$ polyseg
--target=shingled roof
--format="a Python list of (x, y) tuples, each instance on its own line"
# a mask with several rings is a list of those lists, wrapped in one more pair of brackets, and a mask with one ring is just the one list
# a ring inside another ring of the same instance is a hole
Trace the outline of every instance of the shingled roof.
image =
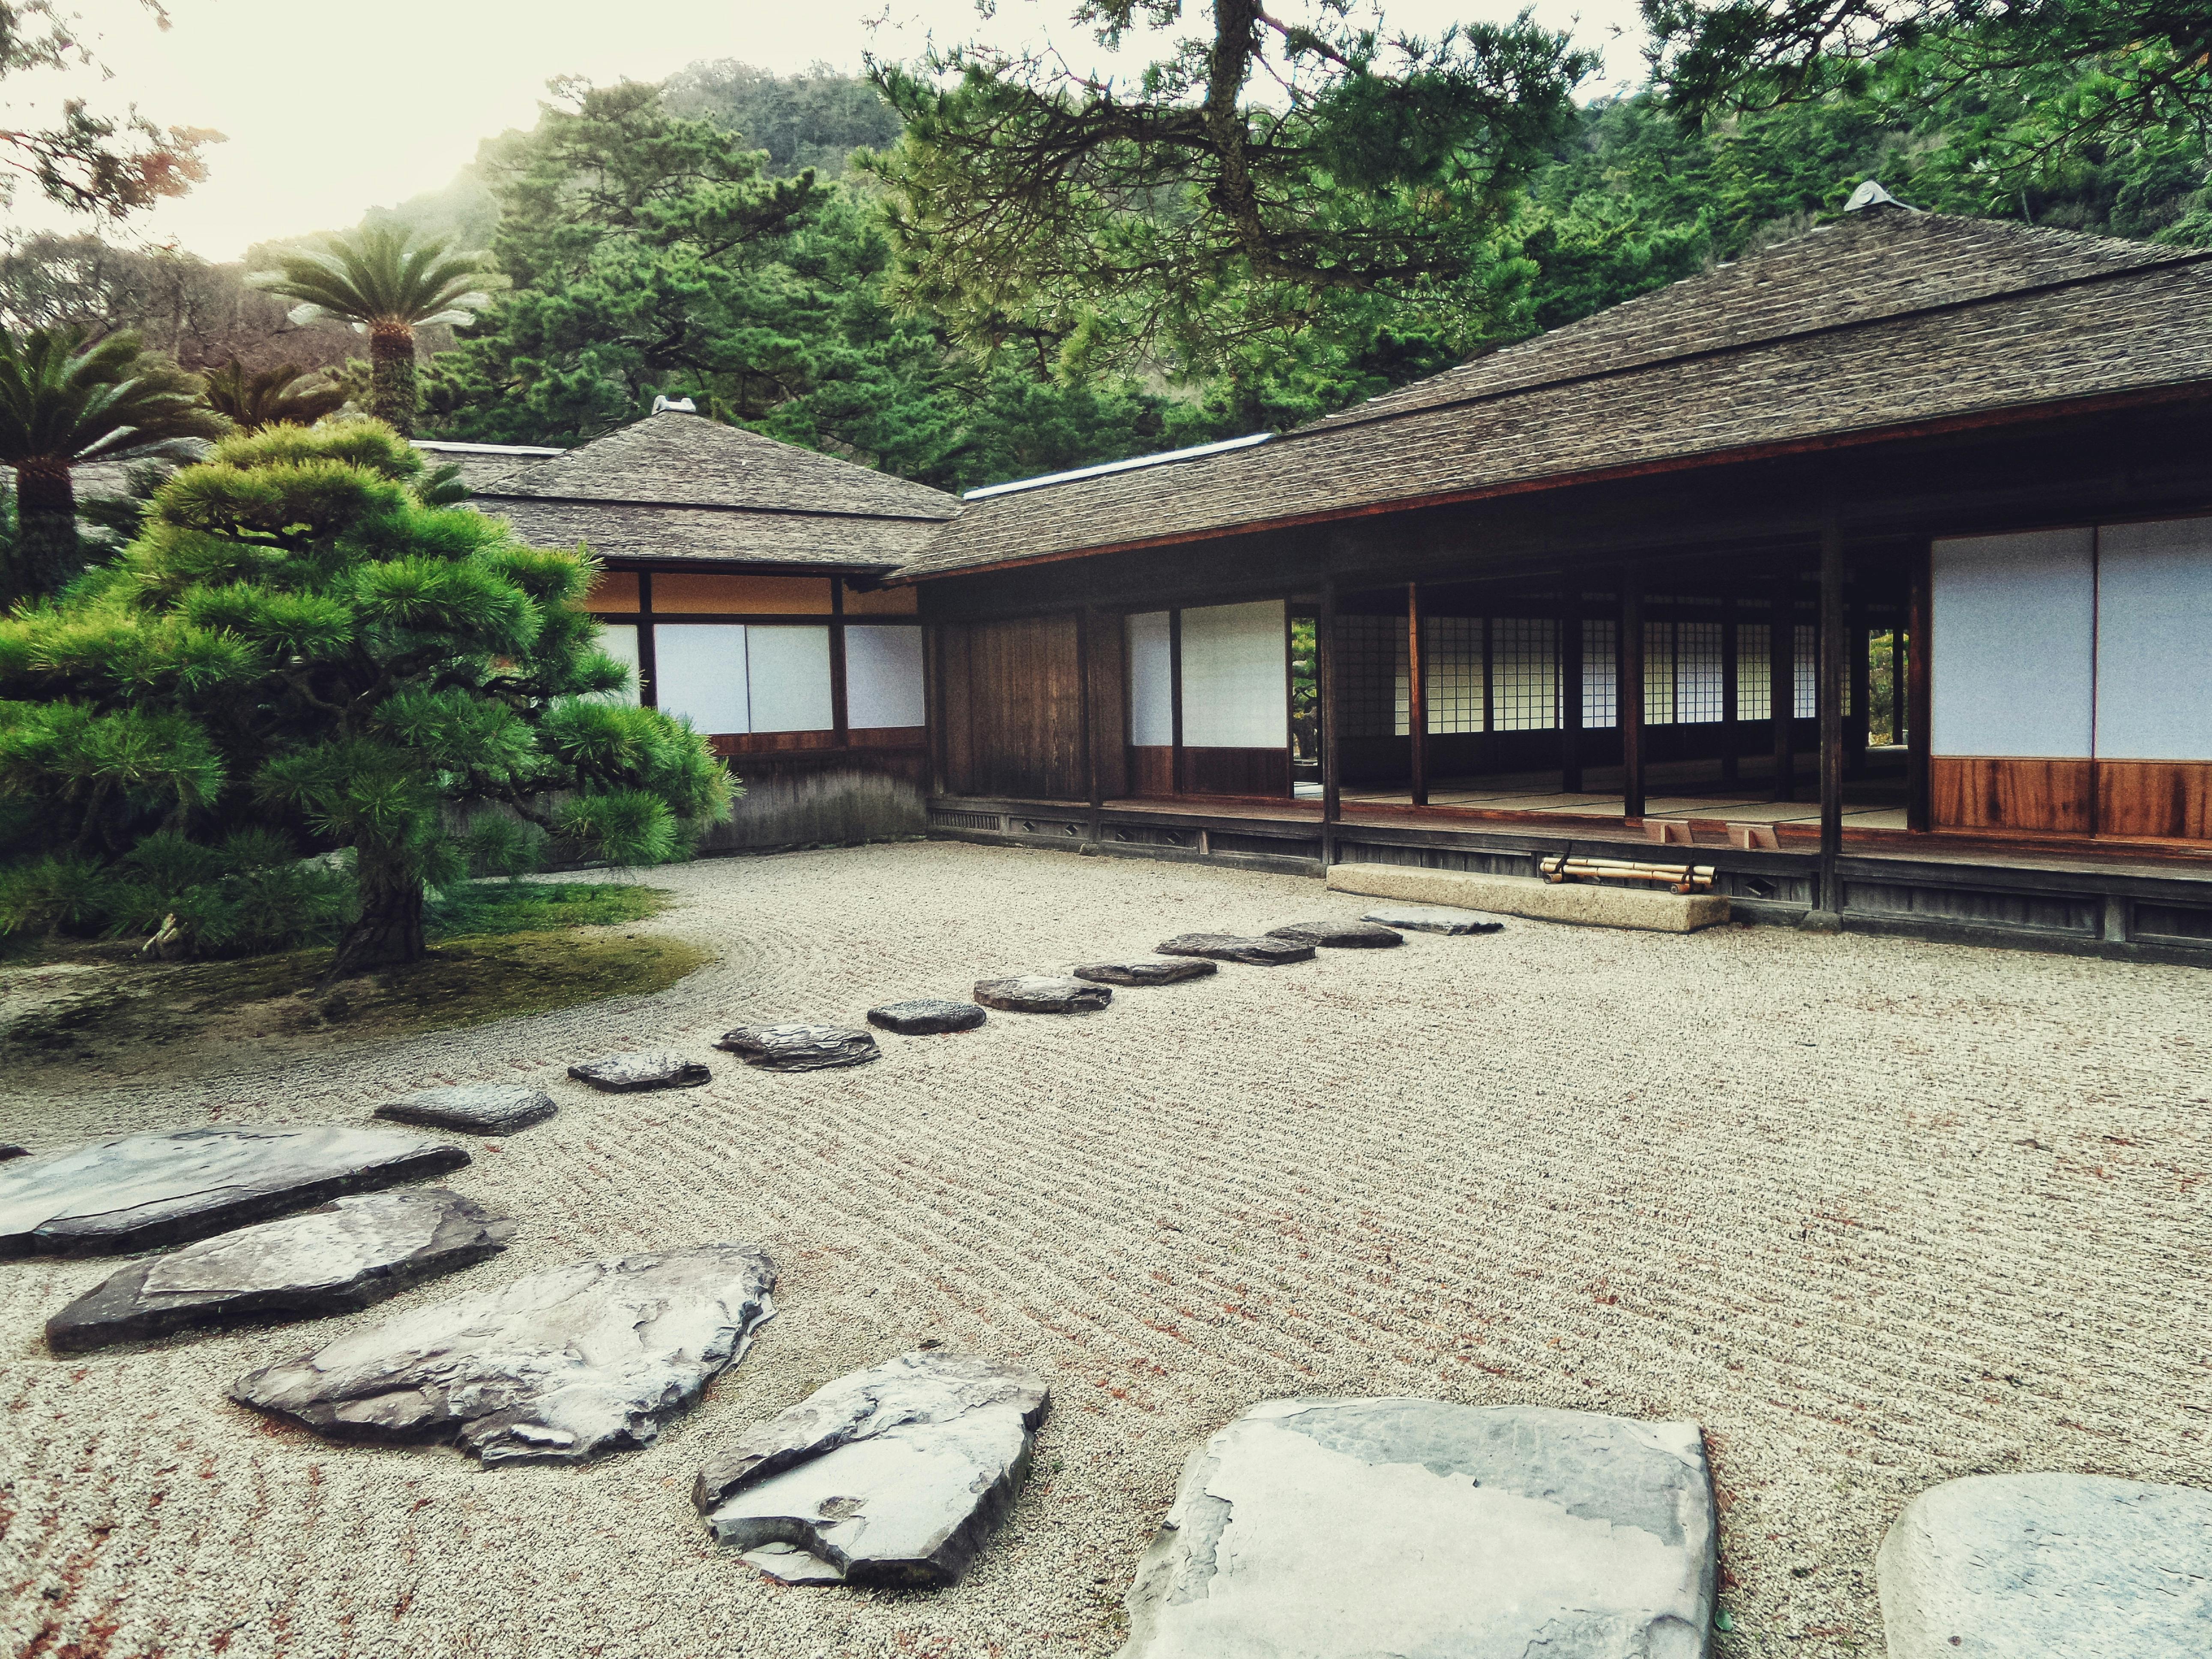
[(1875, 207), (1249, 448), (976, 500), (898, 574), (902, 580), (1207, 537), (1849, 441), (2012, 410), (2212, 382), (2212, 341), (2193, 322), (2212, 307), (2212, 254), (1911, 210), (1893, 204)]
[(659, 413), (485, 485), (471, 503), (508, 520), (525, 540), (541, 546), (586, 543), (603, 558), (791, 563), (886, 570), (911, 560), (960, 506), (954, 497), (921, 484), (673, 409)]

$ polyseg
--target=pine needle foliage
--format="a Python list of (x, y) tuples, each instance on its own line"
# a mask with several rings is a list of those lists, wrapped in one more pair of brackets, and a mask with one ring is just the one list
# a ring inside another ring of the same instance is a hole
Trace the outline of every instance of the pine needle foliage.
[(727, 815), (732, 782), (700, 736), (668, 715), (615, 702), (629, 671), (599, 650), (597, 625), (578, 608), (596, 572), (586, 553), (525, 548), (501, 520), (422, 499), (421, 456), (387, 427), (354, 421), (313, 430), (285, 424), (228, 438), (161, 487), (137, 540), (61, 599), (0, 620), (0, 930), (132, 933), (175, 915), (180, 933), (205, 951), (260, 949), (343, 929), (331, 975), (423, 954), (425, 887), (531, 868), (552, 836), (620, 865), (684, 857), (700, 830)]

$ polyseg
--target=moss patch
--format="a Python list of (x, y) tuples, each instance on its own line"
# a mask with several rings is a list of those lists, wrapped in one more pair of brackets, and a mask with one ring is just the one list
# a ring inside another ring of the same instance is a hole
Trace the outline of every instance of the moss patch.
[[(494, 908), (491, 929), (439, 937), (425, 961), (345, 981), (325, 997), (313, 989), (330, 961), (327, 948), (236, 960), (158, 966), (85, 949), (0, 972), (0, 1066), (49, 1073), (33, 1086), (55, 1087), (54, 1071), (134, 1074), (156, 1070), (182, 1073), (215, 1064), (244, 1064), (306, 1046), (380, 1040), (665, 989), (713, 959), (711, 951), (686, 941), (623, 926), (665, 908), (672, 896), (659, 889), (614, 886), (540, 889), (527, 901)], [(612, 925), (535, 927), (514, 925), (580, 911)], [(603, 891), (620, 896), (612, 902), (571, 896)]]

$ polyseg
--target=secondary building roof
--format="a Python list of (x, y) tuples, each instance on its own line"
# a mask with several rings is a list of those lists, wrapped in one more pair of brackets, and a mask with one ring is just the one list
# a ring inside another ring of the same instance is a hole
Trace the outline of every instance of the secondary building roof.
[(975, 499), (898, 574), (902, 580), (1174, 542), (1881, 438), (2212, 384), (2212, 339), (2193, 322), (2212, 307), (2212, 254), (1913, 210), (1883, 200), (1835, 222), (1257, 445)]
[(475, 489), (473, 505), (510, 520), (523, 539), (538, 546), (583, 542), (605, 559), (796, 564), (887, 571), (914, 558), (960, 505), (950, 495), (878, 471), (670, 409)]

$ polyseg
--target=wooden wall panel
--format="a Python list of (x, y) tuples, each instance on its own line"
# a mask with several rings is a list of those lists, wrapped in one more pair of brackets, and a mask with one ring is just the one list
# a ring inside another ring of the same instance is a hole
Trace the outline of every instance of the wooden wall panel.
[(1070, 615), (946, 626), (945, 696), (946, 787), (952, 793), (1066, 801), (1088, 799), (1088, 785), (1082, 761), (1075, 619)]
[(2164, 761), (2099, 761), (2096, 765), (2098, 832), (2103, 835), (2124, 837), (2212, 840), (2212, 762)]
[(1133, 798), (1164, 799), (1174, 796), (1173, 750), (1170, 746), (1133, 745), (1126, 749), (1128, 769), (1127, 793)]
[(1187, 790), (1190, 794), (1285, 798), (1291, 793), (1287, 748), (1187, 747), (1184, 751)]
[(1937, 828), (2024, 831), (2087, 836), (2094, 832), (2093, 763), (2086, 759), (1934, 757), (1930, 761), (1931, 817)]
[(1126, 671), (1126, 629), (1119, 614), (1093, 613), (1088, 635), (1091, 734), (1102, 797), (1109, 800), (1131, 793), (1128, 761)]
[(924, 749), (927, 745), (927, 729), (925, 726), (877, 728), (850, 728), (848, 733), (848, 742), (854, 748)]

